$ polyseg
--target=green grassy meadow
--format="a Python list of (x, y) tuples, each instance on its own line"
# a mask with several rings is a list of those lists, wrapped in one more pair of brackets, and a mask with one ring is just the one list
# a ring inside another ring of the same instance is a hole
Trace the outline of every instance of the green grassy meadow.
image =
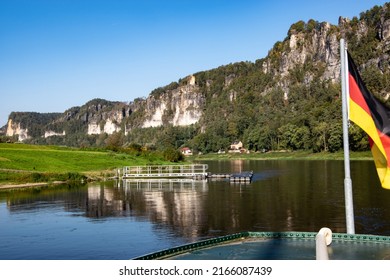
[[(191, 160), (232, 160), (236, 159), (249, 160), (344, 160), (344, 155), (343, 151), (333, 153), (327, 152), (313, 153), (309, 151), (271, 151), (273, 152), (259, 153), (254, 153), (244, 154), (236, 153), (214, 154), (208, 154), (193, 156), (192, 155)], [(350, 152), (350, 160), (372, 160), (372, 156), (371, 151), (365, 151), (363, 152)]]
[[(125, 166), (165, 164), (171, 164), (156, 153), (124, 153), (109, 151), (87, 150), (66, 147), (0, 143), (0, 185), (5, 184), (16, 184), (42, 182), (64, 181), (86, 179), (98, 180), (114, 176), (116, 169)], [(193, 156), (186, 159), (189, 162), (200, 160), (231, 160), (235, 159), (254, 160), (289, 160), (293, 159), (312, 160), (343, 160), (343, 153), (312, 153), (305, 151), (295, 151), (293, 152), (276, 152), (241, 154), (209, 154), (197, 156)], [(371, 151), (366, 152), (351, 153), (351, 160), (372, 160)]]
[[(43, 181), (49, 178), (56, 179), (74, 177), (74, 174), (82, 174), (88, 177), (98, 177), (113, 176), (115, 168), (120, 168), (124, 166), (138, 165), (157, 164), (168, 163), (154, 154), (144, 154), (140, 155), (123, 153), (118, 153), (110, 151), (92, 151), (63, 147), (0, 143), (0, 184), (6, 182), (25, 182), (32, 179), (34, 181)], [(52, 174), (66, 174), (66, 176), (55, 176)], [(39, 177), (37, 174), (43, 174)]]

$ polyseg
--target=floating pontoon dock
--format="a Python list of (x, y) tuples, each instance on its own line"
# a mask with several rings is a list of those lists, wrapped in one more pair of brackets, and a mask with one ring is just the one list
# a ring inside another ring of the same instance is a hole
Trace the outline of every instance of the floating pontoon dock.
[(253, 175), (253, 171), (246, 171), (248, 172), (232, 173), (234, 174), (226, 173), (218, 173), (214, 174), (210, 173), (207, 178), (213, 180), (228, 180), (232, 183), (250, 183), (252, 180)]
[(127, 166), (123, 168), (123, 179), (136, 178), (184, 178), (203, 179), (207, 178), (207, 172), (208, 164), (193, 164), (191, 165), (168, 165), (134, 166)]
[(141, 166), (127, 166), (123, 168), (123, 172), (122, 179), (161, 179), (180, 178), (203, 179), (215, 179), (219, 180), (224, 179), (228, 179), (232, 183), (249, 183), (252, 181), (253, 173), (252, 171), (248, 172), (244, 172), (229, 174), (214, 174), (206, 172), (208, 168), (208, 164), (194, 164), (190, 165), (163, 165)]
[(252, 181), (253, 173), (251, 170), (250, 172), (246, 172), (236, 173), (231, 174), (230, 178), (229, 179), (231, 183), (250, 183)]

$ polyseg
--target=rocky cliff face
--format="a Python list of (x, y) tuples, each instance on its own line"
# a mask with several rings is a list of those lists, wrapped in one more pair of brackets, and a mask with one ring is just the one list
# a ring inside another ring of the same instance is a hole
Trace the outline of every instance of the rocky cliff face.
[[(41, 129), (49, 123), (57, 119), (61, 114), (57, 113), (47, 113), (23, 112), (12, 112), (9, 117), (6, 127), (5, 132), (6, 135), (12, 137), (17, 137), (19, 141), (24, 141), (32, 138), (44, 136), (44, 131)], [(54, 132), (48, 132), (49, 134)]]
[(9, 119), (7, 124), (6, 135), (11, 137), (16, 136), (18, 137), (18, 141), (23, 141), (27, 139), (31, 138), (28, 134), (28, 128), (21, 128), (21, 123), (19, 122), (15, 122), (11, 119)]
[[(46, 114), (19, 112), (12, 112), (9, 118), (6, 131), (6, 136), (17, 136), (19, 141), (23, 141), (32, 138), (49, 138), (55, 136), (64, 136), (76, 133), (80, 133), (88, 135), (104, 133), (112, 134), (115, 131), (120, 131), (122, 121), (126, 114), (125, 109), (127, 105), (119, 102), (112, 102), (99, 99), (95, 99), (80, 107), (74, 107), (63, 113)], [(33, 129), (34, 133), (31, 132)]]
[[(272, 73), (277, 81), (277, 85), (285, 92), (285, 98), (288, 99), (288, 94), (292, 79), (291, 77), (297, 68), (304, 69), (306, 65), (310, 64), (315, 67), (304, 70), (303, 84), (308, 84), (315, 79), (335, 83), (339, 83), (340, 79), (339, 39), (353, 32), (356, 40), (355, 44), (363, 44), (363, 40), (367, 35), (370, 29), (365, 21), (360, 21), (355, 27), (348, 18), (340, 17), (338, 26), (334, 26), (326, 22), (320, 23), (312, 23), (313, 27), (308, 27), (311, 23), (302, 23), (306, 28), (312, 28), (311, 32), (303, 32), (297, 28), (298, 23), (290, 28), (289, 35), (284, 42), (270, 51), (270, 55), (263, 61), (263, 69), (264, 73)], [(378, 40), (376, 48), (381, 49), (382, 55), (373, 59), (364, 62), (361, 66), (363, 68), (367, 65), (386, 65), (389, 70), (388, 65), (390, 45), (390, 18), (383, 15), (388, 14), (387, 9), (383, 9), (382, 24), (377, 27)], [(279, 59), (276, 61), (270, 58), (274, 56), (276, 52)], [(381, 70), (385, 72), (386, 68)]]
[(141, 127), (145, 128), (150, 127), (157, 127), (166, 124), (171, 124), (174, 126), (185, 126), (197, 123), (201, 117), (204, 104), (205, 104), (205, 98), (196, 84), (196, 78), (192, 75), (187, 78), (187, 84), (173, 89), (164, 91), (160, 96), (151, 96), (145, 100), (144, 120)]
[[(168, 124), (175, 126), (185, 126), (197, 123), (201, 117), (205, 99), (199, 88), (195, 83), (195, 78), (192, 76), (188, 78), (188, 84), (169, 90), (162, 92), (159, 96), (152, 95), (145, 99), (139, 99), (131, 103), (113, 102), (99, 99), (93, 100), (80, 107), (74, 107), (59, 115), (57, 119), (48, 121), (39, 125), (41, 134), (32, 136), (29, 132), (29, 126), (22, 122), (18, 121), (18, 117), (14, 118), (19, 113), (13, 113), (9, 119), (6, 131), (6, 136), (17, 136), (19, 141), (23, 141), (38, 136), (44, 138), (48, 138), (54, 136), (63, 136), (79, 132), (89, 135), (98, 135), (103, 133), (110, 134), (121, 131), (126, 133), (136, 127), (146, 128), (162, 126)], [(34, 116), (28, 117), (33, 120)]]
[[(307, 22), (298, 22), (292, 25), (286, 38), (281, 42), (277, 42), (271, 50), (266, 58), (260, 59), (261, 67), (256, 70), (272, 77), (272, 81), (264, 82), (253, 81), (256, 73), (241, 72), (239, 64), (232, 64), (219, 71), (224, 73), (224, 77), (217, 77), (212, 70), (198, 73), (189, 76), (177, 82), (155, 90), (145, 99), (137, 99), (130, 103), (114, 102), (98, 99), (92, 100), (83, 106), (72, 108), (61, 114), (57, 114), (55, 118), (43, 118), (39, 123), (22, 121), (17, 117), (17, 113), (10, 115), (6, 132), (8, 136), (18, 135), (20, 141), (36, 137), (49, 138), (55, 136), (67, 136), (77, 133), (87, 135), (111, 134), (115, 132), (130, 133), (135, 128), (145, 128), (169, 125), (178, 126), (186, 126), (202, 122), (202, 131), (206, 130), (209, 120), (203, 119), (205, 110), (213, 110), (208, 107), (213, 98), (225, 96), (227, 107), (231, 106), (248, 91), (253, 91), (253, 87), (245, 90), (245, 86), (237, 85), (244, 75), (253, 75), (245, 81), (250, 81), (257, 87), (255, 91), (261, 96), (266, 96), (277, 87), (284, 93), (284, 99), (288, 100), (292, 84), (299, 84), (308, 85), (314, 81), (326, 81), (332, 83), (339, 83), (340, 75), (339, 48), (339, 39), (344, 36), (349, 43), (352, 51), (365, 48), (365, 40), (373, 29), (377, 40), (373, 48), (377, 51), (372, 54), (365, 53), (367, 59), (360, 61), (363, 69), (372, 65), (378, 68), (382, 74), (390, 72), (389, 56), (390, 52), (390, 11), (386, 4), (375, 16), (380, 15), (380, 19), (375, 21), (375, 27), (370, 21), (373, 17), (369, 13), (363, 20), (340, 18), (338, 27), (325, 22), (321, 23), (311, 20)], [(220, 118), (226, 120), (230, 108), (225, 108)], [(383, 91), (383, 97), (388, 98), (390, 94)]]
[[(292, 73), (297, 67), (301, 67), (309, 62), (314, 64), (318, 70), (320, 68), (326, 68), (319, 79), (330, 80), (334, 82), (338, 81), (340, 76), (339, 55), (339, 42), (336, 34), (329, 33), (332, 27), (329, 23), (321, 23), (318, 30), (313, 30), (311, 38), (307, 39), (305, 33), (293, 30), (292, 28), (290, 38), (282, 43), (287, 50), (283, 51), (279, 54), (280, 58), (277, 62), (277, 64), (269, 58), (266, 59), (263, 64), (263, 71), (266, 73), (272, 73), (278, 81), (277, 84), (284, 92), (285, 99), (288, 99), (289, 87)], [(306, 71), (303, 79), (304, 83), (308, 84), (313, 80), (316, 73), (310, 71)]]

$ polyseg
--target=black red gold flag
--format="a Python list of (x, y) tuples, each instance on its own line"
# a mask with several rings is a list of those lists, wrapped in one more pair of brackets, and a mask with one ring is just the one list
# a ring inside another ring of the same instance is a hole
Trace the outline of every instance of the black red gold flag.
[(359, 126), (368, 134), (372, 152), (379, 179), (383, 188), (390, 189), (390, 165), (389, 161), (390, 157), (390, 109), (381, 102), (371, 93), (367, 89), (349, 53), (348, 54), (348, 63), (349, 103), (349, 119)]

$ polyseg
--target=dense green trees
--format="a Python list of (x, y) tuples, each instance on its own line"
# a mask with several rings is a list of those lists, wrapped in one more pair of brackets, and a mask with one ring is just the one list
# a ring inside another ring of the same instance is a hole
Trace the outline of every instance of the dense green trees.
[[(298, 68), (290, 72), (291, 82), (288, 94), (275, 85), (275, 81), (270, 74), (264, 73), (261, 68), (261, 63), (242, 62), (195, 74), (198, 82), (202, 85), (204, 93), (207, 97), (208, 103), (204, 109), (203, 116), (198, 124), (184, 127), (175, 127), (169, 124), (160, 127), (142, 128), (134, 128), (125, 136), (122, 131), (111, 135), (104, 134), (86, 136), (83, 122), (79, 119), (69, 121), (67, 131), (74, 132), (64, 136), (55, 136), (38, 140), (29, 140), (39, 143), (88, 147), (103, 147), (115, 150), (137, 146), (149, 150), (160, 150), (166, 159), (174, 161), (181, 160), (177, 152), (180, 147), (188, 146), (195, 152), (209, 153), (227, 149), (234, 140), (241, 140), (246, 148), (253, 151), (284, 150), (311, 150), (315, 152), (326, 151), (334, 152), (342, 149), (342, 142), (340, 85), (317, 79), (307, 84), (302, 83), (303, 74)], [(357, 126), (351, 126), (351, 150), (368, 150), (368, 143), (365, 135)], [(226, 84), (226, 77), (233, 77), (230, 82)], [(157, 89), (154, 94), (161, 94), (161, 89)], [(305, 69), (311, 69), (311, 65), (306, 65)], [(371, 76), (372, 80), (377, 80), (376, 76)], [(384, 79), (378, 73), (377, 78)]]
[(28, 134), (32, 137), (39, 137), (43, 135), (45, 130), (45, 126), (52, 121), (59, 117), (62, 114), (56, 113), (47, 113), (25, 112), (12, 112), (9, 117), (15, 123), (19, 123), (22, 128), (29, 128)]
[[(246, 148), (254, 151), (277, 150), (310, 150), (316, 152), (325, 151), (334, 152), (342, 149), (341, 91), (339, 82), (327, 80), (323, 75), (327, 66), (325, 62), (318, 59), (321, 54), (308, 52), (305, 62), (295, 64), (282, 78), (278, 73), (281, 66), (287, 62), (283, 59), (290, 50), (289, 37), (299, 34), (298, 48), (311, 43), (314, 37), (314, 32), (319, 32), (324, 25), (312, 19), (307, 22), (299, 21), (291, 26), (284, 41), (276, 42), (266, 58), (251, 62), (238, 62), (194, 74), (198, 92), (203, 94), (205, 101), (201, 119), (197, 124), (186, 127), (175, 127), (170, 124), (173, 113), (172, 107), (164, 113), (164, 127), (141, 128), (145, 118), (146, 103), (141, 99), (133, 101), (140, 106), (124, 118), (121, 133), (94, 135), (86, 135), (88, 112), (123, 105), (98, 99), (93, 100), (84, 106), (70, 109), (64, 114), (71, 116), (65, 122), (50, 122), (49, 128), (57, 132), (66, 131), (66, 136), (53, 136), (46, 139), (37, 137), (29, 141), (35, 142), (88, 147), (93, 146), (115, 149), (124, 148), (140, 152), (139, 148), (160, 151), (171, 161), (181, 160), (177, 152), (180, 147), (188, 146), (195, 152), (209, 153), (227, 149), (234, 140), (241, 140)], [(348, 43), (348, 49), (357, 64), (363, 66), (359, 70), (369, 90), (389, 104), (390, 100), (387, 95), (390, 91), (390, 64), (387, 59), (379, 59), (387, 56), (389, 51), (388, 45), (382, 45), (384, 20), (389, 18), (390, 7), (387, 3), (387, 10), (378, 6), (339, 26), (333, 26), (328, 30), (329, 36), (337, 32), (339, 36), (343, 35)], [(350, 132), (350, 145), (352, 150), (365, 150), (369, 148), (366, 133), (351, 123)], [(164, 87), (156, 88), (149, 96), (157, 103), (160, 96), (187, 84), (188, 78), (183, 78)], [(33, 121), (42, 124), (30, 131), (36, 136), (42, 135), (44, 123), (55, 115), (35, 116)], [(30, 124), (29, 118), (22, 115), (14, 115), (15, 120)], [(128, 127), (126, 136), (124, 126)], [(77, 118), (71, 117), (77, 114)]]

